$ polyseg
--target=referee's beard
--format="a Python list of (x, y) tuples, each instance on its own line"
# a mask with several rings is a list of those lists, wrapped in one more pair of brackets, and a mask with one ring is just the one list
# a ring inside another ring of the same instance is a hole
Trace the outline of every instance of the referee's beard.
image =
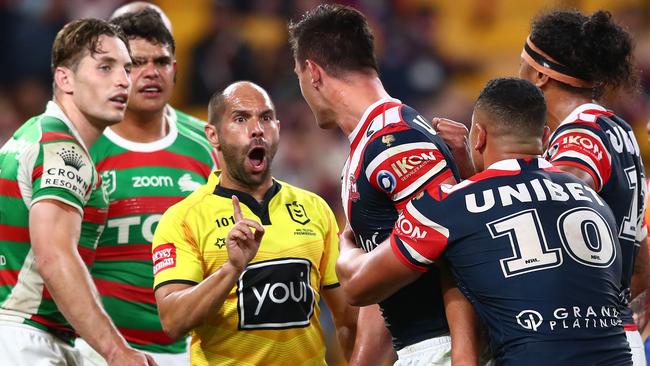
[[(261, 139), (254, 139), (246, 146), (238, 146), (221, 142), (221, 151), (223, 158), (223, 168), (228, 175), (239, 184), (250, 189), (254, 189), (270, 181), (271, 177), (271, 163), (277, 151), (277, 143), (270, 146), (268, 143)], [(260, 172), (254, 172), (252, 168), (249, 153), (255, 146), (264, 147), (264, 169)]]

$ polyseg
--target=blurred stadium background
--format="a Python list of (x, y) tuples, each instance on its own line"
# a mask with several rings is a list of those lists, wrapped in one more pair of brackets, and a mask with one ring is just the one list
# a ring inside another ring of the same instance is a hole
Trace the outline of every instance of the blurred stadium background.
[[(641, 89), (617, 98), (608, 97), (606, 104), (633, 125), (646, 162), (650, 162), (650, 151), (645, 126), (650, 118), (650, 0), (567, 0), (561, 1), (517, 0), (351, 0), (339, 2), (354, 6), (366, 14), (374, 29), (382, 78), (389, 93), (416, 108), (427, 118), (439, 116), (469, 123), (474, 98), (488, 79), (498, 76), (516, 76), (520, 53), (532, 18), (541, 11), (557, 8), (578, 9), (588, 13), (601, 9), (610, 10), (617, 21), (629, 30), (636, 42), (636, 61), (641, 73)], [(266, 88), (274, 99), (281, 124), (281, 145), (272, 168), (277, 178), (319, 193), (329, 202), (341, 218), (339, 191), (339, 174), (348, 152), (347, 140), (340, 132), (319, 130), (309, 109), (303, 100), (293, 70), (293, 60), (287, 41), (286, 23), (321, 2), (310, 0), (160, 0), (152, 2), (160, 6), (172, 20), (177, 47), (178, 76), (172, 104), (183, 111), (205, 118), (207, 102), (211, 94), (236, 80), (251, 80)], [(50, 50), (56, 32), (69, 20), (84, 17), (108, 17), (115, 8), (130, 1), (108, 0), (0, 0), (0, 146), (30, 116), (40, 114), (51, 95)], [(332, 364), (342, 364), (335, 348), (330, 357)], [(325, 326), (331, 338), (331, 324), (326, 322)]]

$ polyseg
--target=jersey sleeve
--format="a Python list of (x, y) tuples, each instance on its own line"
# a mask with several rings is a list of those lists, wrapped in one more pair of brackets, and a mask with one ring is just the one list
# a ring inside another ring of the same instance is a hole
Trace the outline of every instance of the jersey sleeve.
[(433, 220), (427, 213), (434, 212), (443, 212), (438, 201), (434, 200), (428, 193), (424, 193), (422, 198), (411, 200), (402, 211), (396, 222), (390, 237), (391, 246), (395, 254), (407, 267), (419, 271), (426, 272), (431, 264), (439, 257), (447, 245), (449, 237), (449, 229)]
[(597, 125), (577, 122), (561, 126), (551, 142), (550, 147), (546, 154), (546, 159), (556, 166), (566, 165), (578, 168), (588, 173), (592, 178), (595, 184), (595, 189), (598, 193), (611, 176), (611, 157), (604, 144), (603, 137), (600, 133)]
[(33, 162), (31, 176), (32, 196), (31, 205), (43, 199), (52, 199), (60, 201), (74, 207), (83, 215), (83, 209), (89, 198), (95, 182), (97, 178), (93, 163), (85, 150), (70, 136), (60, 133), (52, 133), (47, 136), (48, 141), (40, 143), (37, 157)]
[(377, 136), (368, 145), (364, 154), (364, 164), (365, 174), (369, 182), (375, 189), (388, 195), (394, 203), (404, 202), (411, 196), (430, 184), (438, 185), (448, 178), (453, 175), (443, 153), (436, 144), (417, 130), (407, 129)]
[(152, 255), (154, 279), (154, 289), (167, 284), (176, 283), (181, 283), (194, 285), (200, 283), (204, 277), (203, 268), (196, 238), (187, 222), (184, 212), (173, 206), (162, 217), (156, 229), (152, 244)]
[(331, 288), (339, 286), (339, 281), (335, 271), (335, 266), (339, 253), (339, 239), (338, 235), (339, 231), (338, 225), (334, 214), (329, 206), (320, 197), (319, 200), (322, 206), (321, 211), (323, 213), (324, 227), (326, 230), (324, 238), (324, 250), (320, 265), (321, 273), (321, 285), (325, 288)]

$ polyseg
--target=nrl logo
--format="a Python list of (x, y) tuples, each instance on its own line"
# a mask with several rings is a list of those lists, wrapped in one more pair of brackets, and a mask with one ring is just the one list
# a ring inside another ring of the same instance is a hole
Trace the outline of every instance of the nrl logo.
[(384, 135), (381, 140), (387, 147), (391, 147), (394, 142), (395, 142), (395, 137), (391, 134), (387, 134), (389, 135)]
[(102, 185), (106, 191), (106, 194), (109, 195), (115, 191), (116, 189), (116, 174), (115, 170), (109, 170), (101, 172), (101, 177)]
[(292, 203), (286, 204), (286, 206), (292, 220), (300, 224), (305, 225), (311, 221), (308, 217), (303, 205), (293, 201)]

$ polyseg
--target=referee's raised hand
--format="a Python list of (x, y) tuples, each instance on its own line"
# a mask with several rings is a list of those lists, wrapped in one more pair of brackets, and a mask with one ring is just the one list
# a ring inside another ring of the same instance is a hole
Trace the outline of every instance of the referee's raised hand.
[(241, 271), (245, 268), (250, 261), (255, 257), (264, 234), (264, 227), (257, 221), (243, 217), (238, 198), (233, 195), (232, 198), (234, 213), (235, 224), (226, 237), (226, 245), (230, 263), (236, 268)]

